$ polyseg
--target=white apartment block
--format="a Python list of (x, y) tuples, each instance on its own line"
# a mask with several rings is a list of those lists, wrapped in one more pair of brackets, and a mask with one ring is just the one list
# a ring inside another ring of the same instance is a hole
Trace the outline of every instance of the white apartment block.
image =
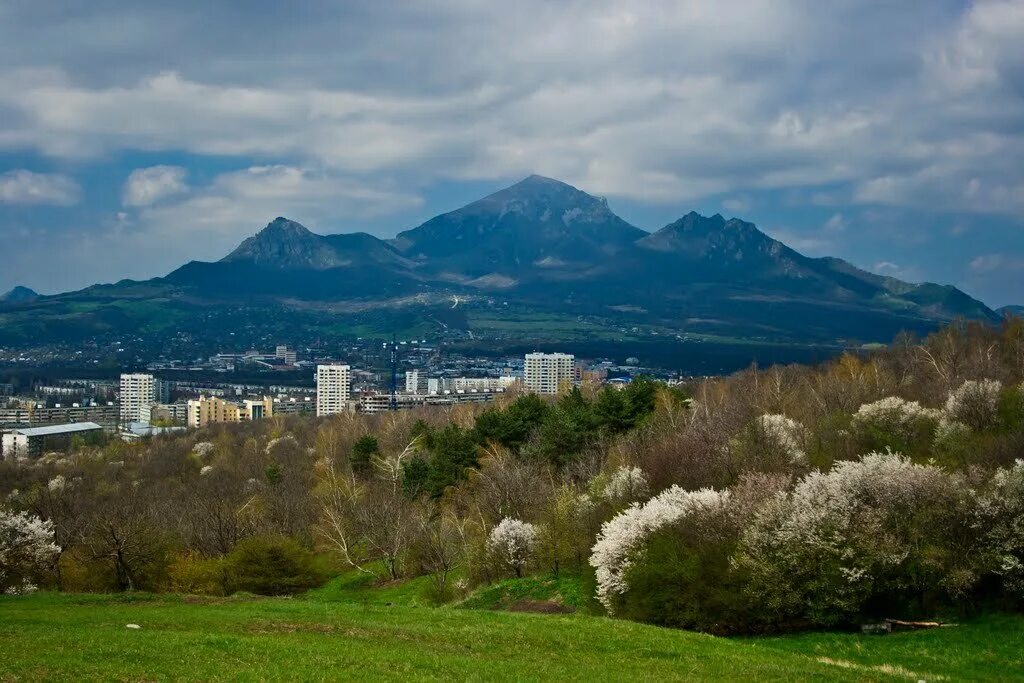
[(536, 393), (553, 395), (558, 393), (561, 388), (572, 383), (574, 374), (574, 355), (559, 353), (544, 353), (534, 352), (525, 355), (524, 382), (525, 388), (529, 391)]
[(159, 401), (159, 381), (152, 374), (134, 373), (132, 374), (122, 374), (120, 378), (120, 417), (122, 422), (143, 422), (143, 408)]
[(405, 392), (409, 394), (415, 394), (419, 393), (420, 387), (420, 374), (418, 369), (413, 369), (411, 370), (407, 370), (405, 374)]
[(317, 387), (317, 416), (323, 416), (339, 413), (349, 409), (349, 405), (351, 385), (351, 374), (349, 365), (330, 364), (330, 365), (317, 365), (316, 381)]

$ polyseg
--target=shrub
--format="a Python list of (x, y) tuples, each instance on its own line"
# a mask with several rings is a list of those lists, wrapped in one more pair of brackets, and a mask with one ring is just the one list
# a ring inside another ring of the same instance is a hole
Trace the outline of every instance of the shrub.
[(707, 513), (723, 507), (728, 503), (728, 493), (707, 489), (691, 492), (673, 486), (642, 505), (635, 504), (604, 524), (593, 548), (590, 562), (596, 571), (597, 597), (609, 612), (614, 613), (616, 598), (630, 589), (626, 573), (635, 560), (647, 539), (656, 531), (698, 512)]
[(168, 591), (177, 593), (211, 595), (227, 595), (229, 588), (227, 561), (222, 557), (207, 557), (193, 551), (177, 555), (168, 568), (168, 579), (166, 587)]
[(297, 593), (323, 584), (327, 579), (326, 573), (314, 555), (293, 539), (279, 536), (258, 536), (245, 539), (238, 543), (226, 558), (226, 565), (230, 592), (243, 591), (263, 595), (281, 595)]
[(969, 380), (950, 393), (944, 408), (944, 412), (947, 419), (964, 424), (975, 430), (983, 430), (993, 426), (996, 422), (1002, 385), (999, 381), (988, 379), (977, 381)]
[(872, 453), (857, 461), (840, 462), (828, 473), (814, 472), (803, 478), (791, 493), (779, 494), (761, 509), (743, 534), (736, 557), (736, 568), (748, 575), (747, 589), (749, 596), (777, 621), (831, 625), (849, 622), (880, 609), (891, 613), (872, 616), (894, 616), (892, 612), (933, 608), (940, 599), (961, 598), (978, 578), (972, 527), (973, 502), (962, 481), (933, 466), (916, 465), (900, 455)]
[(1024, 460), (1017, 460), (1012, 467), (997, 470), (988, 488), (980, 497), (979, 503), (980, 513), (977, 526), (984, 536), (984, 548), (991, 556), (992, 567), (995, 574), (1001, 577), (1005, 590), (1018, 599), (1024, 599)]
[(649, 485), (645, 474), (639, 467), (621, 466), (609, 475), (596, 478), (592, 486), (594, 493), (604, 500), (616, 506), (647, 498), (649, 494)]
[(851, 426), (862, 448), (869, 451), (889, 449), (906, 453), (919, 451), (931, 443), (934, 429), (941, 415), (940, 411), (923, 407), (917, 401), (907, 401), (899, 397), (891, 396), (874, 402), (862, 405), (852, 417)]

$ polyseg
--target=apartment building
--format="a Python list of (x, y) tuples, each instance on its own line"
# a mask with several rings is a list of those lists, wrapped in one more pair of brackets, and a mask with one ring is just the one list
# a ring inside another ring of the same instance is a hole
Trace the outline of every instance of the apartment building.
[(129, 374), (122, 374), (120, 378), (120, 417), (122, 422), (143, 422), (143, 407), (156, 403), (167, 403), (169, 399), (169, 385), (159, 380), (150, 374), (140, 373), (133, 373)]
[(339, 413), (350, 409), (351, 377), (351, 370), (349, 365), (335, 364), (317, 365), (316, 379), (317, 389), (317, 416), (323, 416)]
[(574, 356), (570, 354), (558, 353), (546, 353), (534, 352), (525, 355), (524, 376), (524, 385), (527, 390), (539, 394), (553, 395), (558, 394), (561, 389), (572, 384), (574, 375)]

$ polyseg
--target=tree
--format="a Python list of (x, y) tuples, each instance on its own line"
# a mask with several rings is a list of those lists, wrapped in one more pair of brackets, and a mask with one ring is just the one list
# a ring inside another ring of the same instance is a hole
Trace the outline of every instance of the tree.
[(0, 507), (0, 593), (21, 593), (34, 591), (36, 587), (35, 581), (48, 569), (59, 554), (59, 548), (54, 542), (53, 525), (49, 522), (24, 512), (14, 512)]
[(371, 461), (372, 457), (379, 454), (379, 447), (378, 440), (373, 435), (367, 434), (358, 438), (352, 449), (350, 457), (350, 461), (353, 471), (361, 474), (365, 474), (369, 472), (371, 468)]
[(491, 532), (488, 539), (488, 548), (497, 559), (512, 569), (517, 578), (522, 578), (523, 570), (533, 552), (537, 538), (537, 530), (532, 524), (523, 521), (505, 517)]

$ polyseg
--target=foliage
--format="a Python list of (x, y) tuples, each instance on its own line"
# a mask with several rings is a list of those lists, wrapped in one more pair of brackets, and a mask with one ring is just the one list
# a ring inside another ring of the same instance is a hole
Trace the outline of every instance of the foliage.
[(225, 566), (228, 578), (229, 592), (243, 591), (263, 595), (284, 595), (298, 593), (323, 584), (327, 577), (324, 569), (313, 554), (293, 539), (277, 536), (255, 536), (239, 542), (225, 558)]

